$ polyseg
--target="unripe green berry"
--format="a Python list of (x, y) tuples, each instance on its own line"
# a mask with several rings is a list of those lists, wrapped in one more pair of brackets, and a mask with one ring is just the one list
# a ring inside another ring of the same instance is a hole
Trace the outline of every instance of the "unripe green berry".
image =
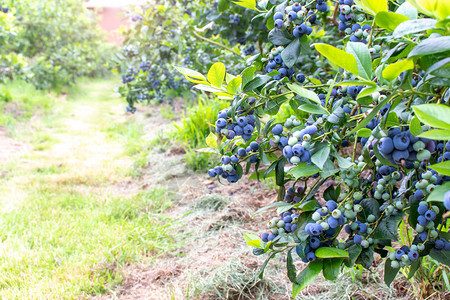
[(281, 220), (277, 223), (277, 227), (280, 228), (284, 228), (285, 222), (282, 220)]
[(417, 158), (419, 161), (423, 161), (428, 160), (430, 159), (431, 155), (430, 151), (429, 151), (426, 149), (421, 149), (423, 150), (419, 150), (417, 154)]
[(335, 209), (332, 213), (332, 217), (336, 219), (339, 219), (340, 218), (342, 214), (340, 210), (339, 209)]
[(363, 196), (361, 192), (355, 192), (353, 196), (354, 200), (361, 200)]
[(367, 217), (367, 221), (370, 223), (374, 222), (376, 219), (377, 218), (373, 215), (371, 214)]
[(399, 262), (395, 260), (392, 260), (391, 263), (391, 267), (395, 269), (399, 268), (400, 266)]
[(364, 248), (368, 248), (370, 245), (370, 243), (366, 240), (362, 240), (361, 242), (361, 246)]
[(356, 204), (353, 209), (355, 209), (353, 210), (357, 213), (362, 211), (363, 209), (361, 205), (357, 204)]

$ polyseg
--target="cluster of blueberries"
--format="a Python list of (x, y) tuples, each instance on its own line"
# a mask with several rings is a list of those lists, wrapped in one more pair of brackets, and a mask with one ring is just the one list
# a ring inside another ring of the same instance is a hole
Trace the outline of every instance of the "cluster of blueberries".
[(396, 128), (391, 128), (388, 132), (388, 136), (381, 138), (378, 142), (378, 149), (383, 157), (387, 159), (390, 163), (399, 165), (403, 164), (406, 168), (410, 169), (414, 168), (414, 161), (422, 161), (429, 160), (431, 156), (431, 152), (435, 151), (435, 141), (415, 137), (407, 130), (401, 131), (401, 128)]
[(288, 68), (285, 63), (284, 63), (282, 58), (281, 53), (284, 49), (283, 45), (278, 47), (277, 48), (273, 48), (269, 54), (269, 58), (268, 62), (266, 66), (266, 70), (267, 74), (271, 73), (272, 71), (277, 70), (279, 74), (274, 75), (273, 78), (275, 80), (280, 80), (285, 77), (288, 77), (289, 79), (290, 80), (295, 72), (295, 68)]
[(289, 233), (294, 232), (297, 228), (297, 223), (299, 215), (291, 210), (283, 213), (278, 217), (274, 217), (268, 224), (269, 232), (265, 232), (260, 235), (263, 242), (267, 242), (272, 241), (280, 234), (285, 233)]
[(272, 146), (277, 147), (283, 151), (283, 156), (292, 164), (307, 163), (311, 162), (310, 141), (313, 135), (315, 135), (318, 131), (317, 127), (313, 125), (308, 126), (301, 130), (297, 130), (289, 134), (287, 133), (283, 134), (284, 127), (280, 124), (276, 124), (272, 129), (273, 136), (270, 142)]
[[(297, 2), (290, 6), (287, 6), (284, 13), (280, 12), (276, 12), (273, 17), (274, 23), (275, 28), (280, 29), (280, 30), (289, 26), (292, 28), (292, 35), (297, 38), (299, 38), (305, 35), (309, 35), (313, 32), (312, 26), (316, 24), (317, 18), (316, 14), (312, 10), (307, 8), (303, 6)], [(321, 0), (317, 1), (316, 9), (320, 12), (325, 12), (329, 10), (329, 9), (325, 1)]]
[(230, 14), (229, 17), (230, 23), (237, 25), (239, 24), (240, 20), (240, 16), (236, 14), (237, 15), (234, 15)]
[(255, 46), (253, 45), (250, 46), (245, 49), (244, 48), (244, 52), (245, 56), (248, 56), (253, 54), (255, 50)]
[(140, 71), (135, 72), (133, 68), (129, 68), (126, 74), (122, 75), (122, 80), (123, 84), (126, 84), (132, 82), (134, 79), (135, 81), (136, 76), (139, 72)]
[(228, 182), (233, 183), (237, 182), (240, 179), (235, 167), (239, 164), (240, 160), (244, 160), (249, 159), (249, 163), (255, 163), (258, 161), (258, 157), (257, 153), (260, 147), (256, 141), (252, 141), (247, 148), (238, 148), (237, 153), (231, 156), (226, 155), (222, 156), (221, 160), (222, 166), (218, 166), (208, 171), (208, 175), (211, 177), (222, 176), (222, 178), (227, 179)]
[[(232, 139), (236, 136), (240, 136), (246, 141), (250, 140), (255, 127), (256, 120), (253, 114), (253, 111), (246, 112), (243, 106), (237, 108), (235, 117), (236, 121), (235, 123), (232, 119), (228, 114), (232, 111), (230, 109), (226, 109), (219, 112), (217, 119), (215, 123), (216, 127), (216, 132), (224, 135), (228, 139)], [(244, 101), (249, 105), (254, 104), (256, 100), (255, 97), (249, 97)]]
[(131, 18), (132, 22), (135, 22), (143, 20), (143, 17), (142, 16), (138, 14), (139, 15), (133, 15)]
[(358, 42), (367, 43), (366, 39), (370, 34), (371, 29), (372, 29), (370, 25), (366, 24), (362, 26), (359, 23), (365, 22), (365, 16), (361, 9), (355, 4), (353, 0), (339, 0), (340, 7), (340, 12), (339, 16), (340, 22), (337, 28), (351, 37), (348, 39), (352, 42)]
[(6, 14), (7, 13), (9, 12), (9, 8), (7, 7), (3, 7), (1, 4), (0, 7), (0, 11)]

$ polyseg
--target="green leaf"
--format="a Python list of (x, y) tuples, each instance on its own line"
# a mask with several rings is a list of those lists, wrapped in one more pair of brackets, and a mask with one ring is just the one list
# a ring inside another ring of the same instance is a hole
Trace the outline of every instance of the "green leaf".
[(369, 248), (362, 249), (362, 250), (358, 258), (356, 259), (356, 263), (362, 265), (364, 268), (369, 269), (372, 265), (373, 261), (373, 257), (374, 253), (373, 247), (369, 247)]
[(450, 251), (446, 250), (448, 251), (443, 250), (439, 251), (432, 249), (429, 254), (432, 258), (445, 265), (450, 266)]
[(384, 281), (387, 286), (391, 286), (390, 285), (395, 278), (398, 273), (400, 269), (401, 268), (395, 268), (397, 269), (392, 268), (390, 259), (387, 259), (385, 262), (384, 277)]
[(344, 258), (333, 258), (329, 259), (326, 259), (324, 262), (323, 269), (323, 273), (324, 277), (328, 280), (336, 280), (339, 274), (342, 263), (344, 260)]
[(300, 39), (295, 39), (291, 42), (290, 42), (288, 46), (281, 52), (281, 56), (283, 61), (286, 65), (289, 69), (290, 68), (297, 62), (298, 56), (299, 58), (301, 48)]
[(245, 85), (243, 91), (245, 92), (249, 92), (254, 90), (266, 83), (273, 78), (267, 75), (259, 75)]
[(384, 218), (379, 222), (378, 226), (374, 231), (373, 237), (375, 238), (382, 239), (392, 240), (396, 241), (398, 238), (398, 223), (402, 220), (403, 214), (401, 213), (396, 214), (398, 215), (392, 215), (388, 217)]
[(387, 0), (355, 0), (355, 3), (360, 7), (374, 16), (379, 12), (388, 10)]
[(246, 233), (244, 233), (244, 238), (245, 240), (247, 245), (257, 248), (262, 248), (261, 246), (261, 242), (262, 242), (258, 236), (254, 234)]
[(256, 8), (256, 0), (237, 0), (232, 2), (234, 3), (245, 8), (252, 9), (250, 10), (261, 11)]
[[(272, 253), (265, 261), (262, 266), (259, 273), (258, 278), (263, 279), (264, 271), (266, 267), (270, 260), (274, 258), (276, 254), (277, 253)], [(270, 243), (266, 244), (269, 245), (269, 244)]]
[(450, 140), (450, 130), (438, 129), (436, 130), (432, 130), (426, 131), (417, 136), (419, 137), (437, 140)]
[(312, 283), (321, 271), (323, 266), (323, 264), (322, 260), (316, 260), (310, 263), (309, 263), (307, 267), (301, 271), (297, 277), (296, 282), (297, 280), (297, 284), (294, 284), (293, 289), (293, 298), (295, 298), (299, 292)]
[(285, 177), (284, 168), (286, 161), (286, 160), (283, 156), (278, 162), (275, 169), (275, 174), (276, 184), (279, 186), (284, 186), (284, 179)]
[(349, 254), (349, 257), (345, 259), (344, 258), (344, 262), (345, 266), (350, 267), (352, 267), (359, 256), (362, 250), (362, 248), (360, 245), (354, 244), (352, 245), (346, 249)]
[(317, 105), (311, 104), (303, 104), (298, 107), (299, 111), (300, 110), (314, 114), (324, 114), (328, 115), (330, 113), (320, 105), (318, 103)]
[(295, 265), (293, 263), (292, 253), (293, 248), (292, 248), (288, 251), (287, 256), (287, 274), (289, 279), (292, 283), (296, 283), (296, 275), (297, 277)]
[(314, 164), (322, 170), (323, 168), (323, 166), (328, 158), (330, 153), (330, 146), (327, 144), (326, 144), (322, 147), (312, 155), (311, 160)]
[(341, 249), (329, 247), (320, 247), (322, 248), (318, 248), (315, 253), (316, 257), (321, 258), (344, 258), (349, 257), (349, 253), (346, 251)]
[(349, 168), (352, 164), (349, 160), (346, 159), (341, 157), (338, 153), (334, 153), (333, 156), (337, 159), (338, 165), (340, 168), (345, 169)]
[(358, 137), (362, 137), (367, 138), (371, 136), (372, 131), (370, 129), (366, 128), (363, 128), (359, 130), (356, 135)]
[(401, 14), (407, 17), (411, 20), (414, 20), (418, 18), (418, 13), (417, 9), (408, 2), (404, 2), (396, 11), (396, 13)]
[(224, 64), (220, 62), (215, 62), (211, 67), (208, 72), (207, 76), (208, 80), (212, 85), (217, 87), (221, 87), (223, 82), (225, 78), (226, 69)]
[(195, 83), (208, 84), (205, 77), (200, 73), (198, 72), (187, 68), (175, 66), (175, 69), (179, 71), (180, 73), (184, 75), (186, 79), (190, 81)]
[(398, 25), (408, 20), (409, 20), (409, 18), (403, 15), (392, 12), (387, 11), (383, 11), (376, 14), (375, 21), (376, 25), (390, 31), (394, 31)]
[(324, 56), (334, 64), (358, 76), (358, 70), (357, 63), (355, 57), (351, 54), (327, 44), (319, 43), (314, 45), (317, 51)]
[(311, 176), (319, 172), (320, 170), (319, 168), (314, 165), (307, 165), (306, 163), (302, 163), (291, 169), (289, 172), (296, 180), (299, 178), (306, 176)]
[(379, 202), (374, 199), (370, 198), (366, 198), (361, 201), (360, 204), (363, 208), (363, 212), (365, 217), (367, 218), (367, 216), (371, 214), (377, 217), (378, 219), (379, 215)]
[(411, 279), (419, 268), (421, 264), (422, 259), (420, 258), (411, 263), (410, 269), (408, 275), (407, 280)]
[(242, 87), (244, 87), (253, 79), (256, 68), (253, 66), (246, 68), (242, 73)]
[(394, 38), (399, 38), (405, 35), (424, 31), (435, 28), (437, 21), (434, 19), (419, 19), (415, 20), (408, 20), (404, 22), (397, 26), (393, 33)]
[(240, 77), (235, 77), (228, 83), (227, 88), (227, 92), (234, 95), (235, 94), (237, 93), (240, 87), (242, 82), (242, 78)]
[(445, 193), (449, 191), (450, 189), (450, 182), (446, 182), (440, 186), (437, 186), (430, 194), (427, 198), (427, 202), (438, 202), (442, 203), (444, 198)]
[(209, 147), (214, 148), (218, 148), (217, 141), (217, 137), (214, 133), (210, 132), (208, 136), (206, 138), (206, 143)]
[(406, 60), (401, 60), (389, 65), (383, 70), (382, 74), (383, 78), (389, 81), (395, 80), (401, 73), (407, 70), (413, 69), (414, 67), (414, 61), (411, 59), (404, 59)]
[(253, 212), (252, 217), (257, 214), (270, 208), (275, 207), (279, 208), (282, 207), (291, 207), (294, 205), (285, 202), (283, 201), (278, 201), (266, 206), (259, 209), (254, 213)]
[(450, 123), (448, 123), (448, 116), (450, 116), (450, 107), (440, 104), (421, 104), (423, 105), (418, 105), (412, 106), (416, 116), (420, 119), (421, 122), (435, 128), (444, 129), (450, 129)]
[(371, 94), (376, 92), (378, 91), (382, 91), (383, 89), (377, 86), (375, 87), (367, 87), (362, 90), (358, 95), (356, 98), (357, 100), (366, 97), (370, 97), (369, 101), (371, 101), (368, 103), (372, 103), (373, 101)]
[(433, 54), (445, 52), (450, 51), (450, 36), (440, 36), (442, 37), (438, 37), (428, 38), (419, 43), (408, 55), (408, 57), (420, 56)]
[(269, 32), (268, 37), (269, 42), (277, 46), (283, 45), (288, 45), (291, 41), (289, 34), (285, 31), (277, 29), (278, 28), (274, 28)]
[(311, 91), (300, 86), (296, 84), (294, 84), (288, 83), (287, 86), (290, 90), (299, 95), (303, 97), (311, 100), (319, 104), (320, 106), (320, 100), (315, 92)]
[(366, 45), (362, 43), (348, 42), (346, 48), (346, 52), (352, 54), (356, 59), (358, 71), (358, 75), (370, 81), (372, 77), (372, 61), (370, 53)]
[(422, 130), (420, 122), (418, 118), (416, 117), (415, 117), (411, 120), (410, 125), (410, 131), (413, 136), (417, 136), (422, 133)]

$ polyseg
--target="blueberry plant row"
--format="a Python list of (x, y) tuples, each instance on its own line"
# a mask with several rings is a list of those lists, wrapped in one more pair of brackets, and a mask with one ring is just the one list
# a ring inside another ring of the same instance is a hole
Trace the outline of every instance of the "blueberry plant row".
[[(221, 181), (238, 182), (244, 174), (252, 173), (250, 179), (274, 178), (278, 189), (277, 201), (257, 211), (276, 209), (264, 232), (244, 235), (255, 255), (268, 255), (262, 269), (275, 255), (283, 253), (287, 256), (287, 275), (292, 282), (294, 295), (313, 281), (320, 272), (329, 280), (336, 279), (342, 267), (358, 264), (370, 269), (376, 254), (385, 260), (384, 280), (389, 286), (401, 268), (411, 278), (420, 267), (423, 257), (430, 256), (443, 264), (450, 265), (449, 219), (450, 201), (450, 18), (450, 4), (445, 1), (431, 1), (342, 0), (336, 1), (304, 0), (271, 1), (237, 0), (236, 4), (257, 12), (254, 22), (264, 21), (268, 30), (260, 53), (247, 57), (245, 69), (236, 76), (231, 74), (221, 62), (215, 62), (206, 74), (183, 67), (176, 67), (196, 88), (229, 100), (229, 108), (220, 112), (207, 141), (209, 148), (200, 150), (221, 154), (221, 162), (207, 174)], [(274, 121), (282, 106), (289, 106), (295, 113), (281, 122)], [(294, 263), (299, 260), (308, 265), (298, 272)], [(319, 189), (329, 181), (334, 182), (325, 189)]]
[(268, 31), (263, 23), (249, 23), (258, 12), (231, 4), (231, 0), (209, 1), (166, 0), (158, 1), (158, 5), (150, 5), (137, 9), (131, 13), (131, 18), (134, 24), (125, 34), (126, 39), (121, 52), (116, 56), (116, 61), (122, 73), (122, 85), (119, 89), (120, 94), (128, 101), (127, 111), (134, 112), (138, 103), (145, 101), (161, 102), (168, 101), (177, 96), (189, 97), (191, 87), (181, 74), (176, 71), (173, 66), (181, 66), (205, 72), (215, 63), (219, 60), (227, 66), (231, 72), (238, 72), (245, 67), (244, 57), (260, 52), (258, 41), (264, 39)]

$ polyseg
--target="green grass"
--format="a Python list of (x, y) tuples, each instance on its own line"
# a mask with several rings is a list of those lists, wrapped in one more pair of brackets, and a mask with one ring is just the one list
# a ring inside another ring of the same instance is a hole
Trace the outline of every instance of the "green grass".
[[(58, 113), (49, 122), (39, 122), (40, 126), (17, 126), (17, 137), (31, 143), (30, 152), (7, 163), (0, 163), (0, 171), (7, 171), (0, 180), (0, 299), (77, 299), (112, 291), (122, 280), (122, 267), (133, 262), (150, 262), (160, 255), (178, 247), (181, 239), (177, 237), (175, 230), (180, 224), (164, 215), (165, 210), (171, 206), (174, 192), (163, 188), (150, 187), (144, 191), (128, 186), (134, 159), (148, 148), (143, 137), (143, 123), (124, 116), (122, 99), (111, 97), (116, 82), (112, 80), (82, 80), (77, 87), (72, 87), (66, 99), (57, 104)], [(14, 119), (15, 125), (28, 119)], [(36, 119), (45, 120), (44, 116), (37, 114)]]
[(57, 97), (53, 94), (49, 93), (45, 91), (37, 90), (30, 84), (20, 80), (8, 81), (0, 85), (0, 126), (7, 126), (10, 131), (13, 131), (15, 125), (16, 125), (20, 122), (28, 121), (33, 114), (49, 114), (55, 106)]

